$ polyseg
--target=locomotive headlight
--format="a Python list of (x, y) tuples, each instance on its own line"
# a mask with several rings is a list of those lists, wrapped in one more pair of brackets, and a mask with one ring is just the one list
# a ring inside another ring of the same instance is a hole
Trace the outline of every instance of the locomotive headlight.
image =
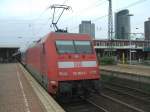
[(52, 89), (57, 89), (57, 82), (55, 81), (50, 81)]
[(60, 76), (68, 76), (68, 73), (64, 71), (62, 72), (61, 70), (59, 73)]
[(56, 85), (58, 83), (55, 81), (51, 81), (49, 82), (53, 85)]

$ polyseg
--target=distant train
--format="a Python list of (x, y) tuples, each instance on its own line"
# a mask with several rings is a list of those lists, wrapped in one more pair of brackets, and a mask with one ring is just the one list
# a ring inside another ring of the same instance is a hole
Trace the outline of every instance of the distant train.
[(28, 70), (32, 73), (32, 74), (49, 93), (53, 95), (82, 95), (86, 94), (91, 90), (99, 91), (99, 81), (100, 77), (99, 68), (96, 55), (90, 35), (84, 34), (60, 33), (61, 32), (51, 32), (43, 38), (35, 43), (34, 44), (34, 45), (28, 48), (25, 53), (23, 57), (23, 62)]

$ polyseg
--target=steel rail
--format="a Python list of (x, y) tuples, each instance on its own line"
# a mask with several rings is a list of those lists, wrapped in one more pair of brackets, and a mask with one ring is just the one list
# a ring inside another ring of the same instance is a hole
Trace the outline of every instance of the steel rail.
[(128, 87), (130, 86), (125, 86), (113, 83), (109, 82), (105, 83), (108, 84), (120, 87), (129, 89), (133, 91), (133, 90), (141, 93), (146, 95), (150, 96), (150, 93), (142, 91), (142, 90), (136, 88)]
[(143, 98), (139, 96), (132, 95), (126, 92), (124, 92), (120, 90), (114, 89), (113, 87), (113, 89), (107, 86), (103, 87), (112, 91), (117, 92), (121, 94), (123, 94), (134, 98), (140, 100), (144, 102), (150, 103), (150, 101), (145, 99), (146, 98)]
[(99, 95), (114, 102), (120, 104), (129, 108), (135, 111), (140, 112), (146, 112), (144, 110), (140, 109), (126, 103), (122, 101), (107, 95), (103, 93), (100, 94), (102, 95)]
[(98, 108), (102, 110), (104, 112), (111, 112), (102, 107), (98, 105), (91, 101), (92, 100), (87, 99), (86, 101)]

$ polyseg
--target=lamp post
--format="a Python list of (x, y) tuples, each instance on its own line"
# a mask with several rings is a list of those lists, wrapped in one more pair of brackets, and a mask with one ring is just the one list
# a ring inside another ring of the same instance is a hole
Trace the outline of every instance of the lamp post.
[(129, 51), (129, 63), (131, 64), (132, 57), (131, 50), (131, 36), (129, 42), (130, 40), (130, 45), (129, 48), (130, 46)]
[[(131, 35), (129, 31), (129, 64), (131, 64), (132, 57), (131, 50)], [(132, 14), (127, 14), (127, 16), (135, 16)]]

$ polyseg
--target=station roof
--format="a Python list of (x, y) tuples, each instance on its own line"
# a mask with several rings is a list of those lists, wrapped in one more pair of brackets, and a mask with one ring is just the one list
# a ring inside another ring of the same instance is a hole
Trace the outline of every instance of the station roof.
[(0, 48), (20, 48), (20, 45), (12, 43), (0, 43)]

